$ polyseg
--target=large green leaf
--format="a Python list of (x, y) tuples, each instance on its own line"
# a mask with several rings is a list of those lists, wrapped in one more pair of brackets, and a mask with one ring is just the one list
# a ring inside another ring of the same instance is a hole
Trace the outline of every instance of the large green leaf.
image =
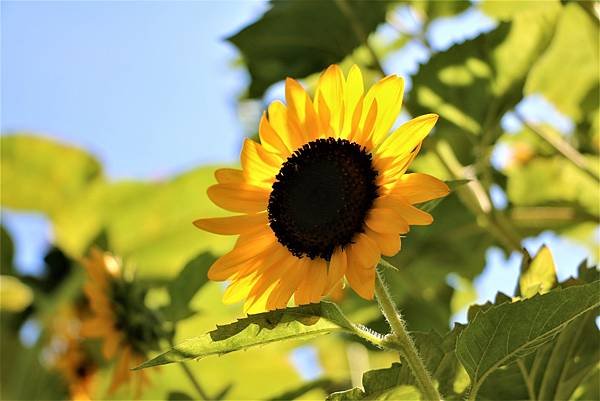
[(577, 121), (582, 119), (584, 109), (580, 106), (590, 96), (597, 97), (600, 80), (598, 73), (600, 69), (598, 39), (600, 32), (600, 25), (594, 18), (587, 14), (582, 6), (574, 2), (563, 7), (552, 43), (531, 72), (525, 87), (525, 94), (534, 94), (541, 93), (561, 111)]
[(81, 193), (87, 189), (91, 182), (100, 178), (101, 174), (101, 166), (95, 158), (86, 152), (72, 146), (62, 144), (50, 139), (28, 134), (3, 135), (0, 139), (1, 156), (0, 160), (2, 185), (1, 202), (3, 206), (20, 210), (40, 211), (50, 214), (54, 214), (70, 201), (77, 198)]
[(66, 205), (54, 218), (57, 242), (72, 255), (79, 256), (85, 251), (90, 241), (96, 237), (101, 230), (105, 230), (109, 238), (112, 250), (137, 267), (140, 275), (149, 275), (157, 277), (169, 277), (194, 256), (204, 251), (210, 251), (217, 255), (223, 253), (232, 246), (234, 237), (215, 235), (198, 229), (192, 225), (192, 221), (201, 217), (210, 217), (226, 214), (207, 198), (206, 189), (215, 182), (213, 177), (214, 167), (202, 167), (164, 181), (154, 182), (142, 182), (138, 181), (107, 183), (96, 183), (82, 196), (78, 200)]
[[(478, 394), (482, 399), (497, 400), (533, 399), (556, 400), (562, 400), (571, 399), (576, 393), (581, 394), (585, 389), (577, 390), (581, 385), (585, 386), (586, 377), (594, 376), (593, 371), (598, 368), (598, 362), (600, 358), (600, 349), (598, 345), (600, 341), (600, 332), (595, 324), (596, 312), (592, 310), (571, 322), (554, 340), (540, 347), (533, 353), (491, 373), (483, 384)], [(578, 285), (598, 279), (599, 273), (596, 268), (587, 268), (584, 262), (579, 267), (578, 279), (570, 279), (560, 285), (569, 286)], [(593, 397), (584, 397), (578, 399), (597, 399)], [(595, 374), (596, 384), (598, 378)]]
[[(546, 158), (537, 158), (524, 165), (514, 166), (506, 171), (508, 177), (507, 188), (507, 194), (510, 200), (517, 206), (549, 206), (554, 205), (573, 206), (588, 214), (588, 219), (594, 219), (590, 216), (598, 216), (600, 200), (600, 195), (597, 189), (597, 181), (565, 159), (560, 156)], [(597, 165), (600, 160), (596, 157), (588, 156), (589, 163)]]
[(287, 77), (301, 78), (322, 70), (330, 65), (341, 61), (363, 42), (359, 35), (367, 35), (384, 21), (389, 1), (339, 0), (306, 1), (272, 1), (270, 9), (256, 22), (227, 39), (239, 48), (251, 75), (252, 80), (249, 90), (249, 97), (260, 97), (270, 85)]
[(412, 114), (417, 115), (435, 112), (441, 117), (436, 127), (436, 135), (441, 136), (448, 140), (463, 163), (471, 164), (478, 150), (472, 143), (483, 141), (488, 146), (500, 133), (499, 125), (501, 117), (521, 100), (523, 88), (530, 68), (546, 48), (553, 33), (557, 14), (560, 7), (549, 6), (537, 13), (527, 13), (520, 15), (510, 22), (503, 22), (495, 29), (476, 38), (454, 46), (447, 50), (433, 55), (428, 63), (422, 65), (413, 79), (413, 88), (407, 103)]
[[(177, 345), (170, 350), (143, 364), (138, 368), (144, 368), (192, 359), (197, 359), (212, 355), (219, 355), (279, 341), (307, 338), (342, 330), (356, 332), (357, 328), (353, 323), (349, 322), (336, 305), (328, 302), (294, 307), (251, 315), (230, 324), (219, 326), (214, 330), (202, 336), (189, 339)], [(377, 337), (375, 333), (370, 334)]]
[(593, 283), (554, 290), (546, 294), (520, 301), (503, 303), (481, 310), (462, 332), (457, 340), (456, 354), (471, 378), (475, 392), (489, 374), (498, 368), (509, 364), (533, 352), (539, 347), (550, 341), (571, 322), (600, 305), (598, 294), (600, 290), (600, 280)]
[(347, 401), (370, 400), (421, 400), (421, 393), (413, 386), (404, 384), (401, 379), (401, 367), (399, 363), (395, 363), (389, 368), (380, 369), (368, 371), (363, 374), (362, 382), (364, 390), (357, 387), (352, 389), (331, 394), (326, 401)]

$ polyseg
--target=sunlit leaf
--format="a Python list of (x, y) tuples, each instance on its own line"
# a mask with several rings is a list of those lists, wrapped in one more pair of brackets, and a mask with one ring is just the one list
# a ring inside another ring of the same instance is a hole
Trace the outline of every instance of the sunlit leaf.
[(287, 1), (274, 1), (270, 3), (271, 7), (257, 22), (246, 27), (228, 39), (240, 50), (252, 78), (249, 93), (249, 97), (260, 97), (270, 85), (287, 77), (301, 78), (323, 70), (330, 65), (341, 61), (363, 42), (359, 35), (367, 35), (383, 22), (389, 2), (385, 1), (372, 2), (357, 0), (322, 0), (309, 2)]
[(0, 139), (1, 155), (0, 162), (2, 187), (1, 202), (3, 206), (20, 210), (37, 211), (54, 214), (68, 202), (75, 199), (87, 189), (91, 182), (100, 178), (101, 174), (101, 167), (98, 161), (88, 153), (75, 147), (59, 143), (53, 140), (29, 134), (4, 135)]
[(144, 368), (192, 359), (197, 359), (212, 355), (219, 355), (269, 343), (286, 340), (307, 338), (342, 330), (355, 331), (353, 324), (348, 321), (336, 305), (328, 302), (320, 303), (294, 307), (251, 315), (230, 324), (218, 326), (217, 329), (199, 337), (189, 339), (177, 345), (170, 350), (143, 364), (139, 368)]
[(557, 284), (556, 269), (552, 255), (549, 248), (544, 245), (540, 249), (529, 265), (525, 267), (525, 271), (521, 273), (519, 280), (520, 294), (526, 298), (530, 298), (536, 294), (546, 293)]
[(519, 358), (524, 357), (552, 339), (566, 327), (569, 323), (600, 305), (598, 294), (600, 287), (600, 280), (589, 284), (560, 289), (522, 301), (508, 302), (493, 306), (484, 311), (480, 311), (462, 332), (457, 341), (456, 354), (471, 378), (474, 388), (477, 389), (489, 374), (499, 367), (507, 365)]
[[(515, 166), (507, 170), (508, 179), (507, 192), (509, 199), (516, 205), (520, 206), (565, 205), (573, 205), (596, 217), (599, 212), (600, 194), (597, 190), (598, 182), (560, 155), (550, 158), (536, 158), (524, 165)], [(596, 157), (588, 156), (589, 162), (597, 164), (600, 160)]]

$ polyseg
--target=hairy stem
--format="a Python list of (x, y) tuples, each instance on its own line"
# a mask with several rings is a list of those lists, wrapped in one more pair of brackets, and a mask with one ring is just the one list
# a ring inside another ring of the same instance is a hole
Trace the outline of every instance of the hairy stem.
[(398, 350), (403, 358), (407, 363), (412, 372), (425, 399), (429, 401), (438, 401), (442, 398), (434, 385), (430, 375), (426, 369), (412, 339), (408, 333), (403, 319), (400, 313), (396, 308), (387, 289), (384, 284), (379, 270), (377, 270), (377, 276), (375, 286), (375, 292), (377, 299), (382, 311), (392, 330), (392, 334), (387, 342), (388, 347)]

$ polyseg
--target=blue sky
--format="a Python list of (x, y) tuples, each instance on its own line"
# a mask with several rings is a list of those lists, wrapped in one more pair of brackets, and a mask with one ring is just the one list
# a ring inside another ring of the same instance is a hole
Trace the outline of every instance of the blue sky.
[[(236, 99), (243, 91), (249, 79), (244, 69), (232, 67), (237, 57), (236, 49), (223, 39), (260, 16), (267, 6), (264, 1), (145, 2), (16, 2), (2, 1), (1, 6), (2, 111), (1, 128), (3, 133), (21, 130), (33, 131), (86, 148), (100, 158), (109, 177), (159, 179), (207, 162), (236, 162), (244, 129), (238, 113)], [(39, 272), (41, 256), (51, 239), (51, 230), (44, 217), (3, 212), (2, 219), (17, 242), (17, 263), (24, 271)], [(433, 48), (439, 50), (494, 27), (495, 22), (472, 9), (456, 17), (440, 19), (431, 26), (427, 36)], [(515, 254), (506, 260), (498, 249), (490, 249), (485, 271), (475, 282), (480, 301), (492, 298), (498, 289), (512, 293), (518, 272), (519, 259)], [(556, 258), (561, 277), (571, 273), (588, 252), (584, 248), (545, 232), (541, 237), (526, 240), (526, 245), (532, 253), (544, 242), (549, 244)], [(427, 49), (414, 40), (403, 49), (384, 60), (384, 67), (391, 72), (406, 76), (415, 72), (420, 64), (428, 59)], [(573, 126), (540, 97), (533, 96), (526, 99), (519, 107), (523, 114), (556, 126), (565, 133)], [(419, 22), (403, 7), (398, 15), (409, 29), (419, 29)], [(502, 123), (509, 132), (519, 128), (509, 114)], [(276, 85), (267, 97), (282, 97), (281, 86)], [(503, 193), (494, 190), (495, 204), (503, 204)], [(378, 33), (384, 38), (393, 33), (383, 27)], [(495, 161), (501, 164), (503, 158), (501, 154)]]

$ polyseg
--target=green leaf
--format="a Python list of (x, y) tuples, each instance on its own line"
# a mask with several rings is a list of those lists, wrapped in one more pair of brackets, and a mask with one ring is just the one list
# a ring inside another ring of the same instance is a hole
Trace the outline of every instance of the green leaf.
[(560, 6), (548, 6), (538, 13), (525, 13), (508, 22), (501, 22), (497, 28), (476, 38), (454, 46), (447, 50), (433, 55), (429, 61), (421, 66), (418, 72), (413, 78), (413, 88), (407, 103), (411, 114), (417, 115), (435, 112), (441, 116), (436, 126), (436, 137), (447, 139), (463, 164), (469, 164), (480, 155), (479, 150), (473, 144), (482, 141), (489, 145), (501, 133), (500, 120), (505, 113), (513, 108), (522, 99), (522, 91), (532, 64), (539, 58), (548, 45), (554, 31), (555, 23)]
[[(478, 396), (484, 399), (494, 400), (537, 399), (562, 400), (571, 399), (578, 393), (585, 391), (581, 386), (585, 386), (585, 381), (597, 367), (600, 359), (600, 349), (597, 345), (600, 341), (600, 333), (594, 322), (598, 312), (591, 310), (567, 325), (565, 329), (558, 334), (554, 340), (540, 347), (533, 353), (491, 373), (485, 381), (479, 391)], [(598, 279), (600, 273), (595, 267), (587, 268), (584, 262), (579, 267), (578, 278), (561, 283), (564, 286), (575, 286)], [(589, 396), (579, 399), (597, 399)]]
[(420, 392), (413, 386), (403, 384), (399, 379), (401, 378), (401, 365), (398, 363), (393, 363), (391, 367), (387, 368), (368, 371), (363, 374), (362, 382), (364, 390), (357, 388), (330, 394), (326, 401), (344, 401), (367, 400), (421, 400)]
[(294, 339), (301, 339), (343, 330), (352, 332), (356, 332), (357, 328), (353, 323), (349, 322), (336, 305), (328, 302), (294, 307), (251, 315), (230, 324), (219, 326), (214, 330), (202, 336), (189, 339), (177, 345), (170, 350), (139, 366), (139, 369), (192, 359), (197, 359), (212, 355), (218, 355), (279, 341)]
[[(597, 190), (597, 181), (565, 159), (559, 156), (548, 158), (537, 158), (530, 161), (526, 165), (516, 166), (507, 170), (508, 179), (507, 188), (507, 194), (510, 200), (517, 206), (536, 206), (567, 205), (576, 207), (593, 216), (598, 216), (599, 211), (597, 206), (600, 202), (600, 195)], [(600, 158), (588, 156), (589, 162), (598, 165)], [(595, 219), (588, 216), (589, 219)]]
[(430, 23), (434, 19), (441, 17), (449, 17), (460, 13), (466, 10), (471, 6), (471, 2), (467, 0), (444, 1), (432, 0), (427, 1), (413, 1), (411, 5), (419, 12), (424, 13), (427, 17), (427, 23)]
[(294, 400), (307, 393), (315, 389), (326, 389), (331, 387), (336, 384), (330, 379), (325, 378), (321, 378), (304, 383), (298, 387), (280, 394), (274, 397), (269, 398), (267, 401), (290, 400)]
[(530, 298), (537, 294), (542, 294), (551, 290), (557, 284), (556, 269), (552, 255), (549, 248), (544, 245), (540, 249), (534, 258), (521, 274), (519, 280), (520, 293), (523, 298)]
[(516, 360), (534, 351), (539, 347), (551, 340), (572, 321), (600, 305), (598, 294), (600, 287), (600, 280), (589, 284), (554, 290), (546, 294), (520, 301), (492, 306), (485, 310), (480, 311), (461, 333), (457, 341), (456, 354), (469, 375), (476, 390), (491, 372)]
[(2, 187), (1, 202), (3, 206), (20, 210), (42, 211), (51, 215), (64, 207), (65, 203), (77, 198), (81, 193), (87, 189), (91, 182), (101, 177), (101, 166), (95, 158), (86, 152), (77, 148), (59, 143), (53, 140), (28, 134), (15, 134), (0, 137), (1, 159), (0, 163)]
[(195, 312), (189, 308), (189, 304), (196, 293), (208, 280), (207, 274), (208, 270), (216, 258), (210, 253), (202, 253), (187, 263), (176, 278), (169, 282), (167, 286), (167, 290), (170, 297), (170, 304), (163, 308), (163, 312), (168, 320), (173, 321), (184, 319), (192, 315)]
[(301, 78), (320, 71), (332, 64), (340, 62), (356, 48), (362, 44), (362, 38), (358, 37), (358, 29), (361, 35), (368, 35), (384, 20), (389, 1), (372, 2), (357, 0), (322, 0), (309, 2), (291, 1), (272, 1), (270, 9), (256, 22), (246, 27), (228, 39), (240, 50), (252, 78), (249, 93), (250, 97), (260, 97), (270, 85), (287, 77)]
[(180, 401), (193, 400), (193, 398), (186, 394), (182, 392), (172, 392), (168, 394), (167, 399), (169, 401)]
[(600, 34), (600, 26), (597, 20), (590, 16), (578, 2), (574, 2), (563, 7), (554, 37), (548, 49), (535, 65), (531, 72), (525, 87), (525, 94), (541, 94), (555, 105), (562, 112), (568, 115), (577, 121), (582, 120), (584, 109), (582, 105), (589, 96), (597, 98), (599, 79), (598, 72), (600, 68), (599, 61), (600, 51), (597, 45), (597, 39)]
[(504, 20), (510, 20), (521, 14), (544, 11), (544, 8), (548, 8), (549, 6), (556, 7), (560, 5), (560, 0), (548, 0), (544, 1), (530, 0), (522, 0), (518, 1), (510, 0), (484, 0), (479, 5), (480, 9), (489, 16)]
[(139, 277), (170, 278), (188, 261), (203, 251), (209, 251), (216, 255), (222, 254), (231, 248), (235, 239), (230, 236), (222, 236), (202, 231), (193, 226), (192, 222), (197, 218), (222, 216), (226, 214), (207, 198), (206, 189), (215, 182), (213, 165), (195, 169), (163, 181), (152, 182), (134, 181), (123, 181), (112, 183), (96, 182), (77, 200), (66, 205), (53, 219), (58, 243), (72, 256), (81, 256), (90, 242), (104, 229), (110, 240), (112, 250), (137, 267), (137, 273)]

